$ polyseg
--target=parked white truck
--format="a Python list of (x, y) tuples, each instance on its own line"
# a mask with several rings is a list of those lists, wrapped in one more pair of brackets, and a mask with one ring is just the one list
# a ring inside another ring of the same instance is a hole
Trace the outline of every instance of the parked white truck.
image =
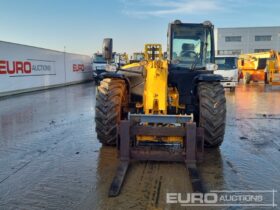
[(222, 85), (226, 88), (230, 88), (230, 91), (234, 92), (236, 87), (238, 83), (238, 74), (237, 59), (239, 59), (235, 56), (227, 56), (223, 55), (225, 56), (217, 56), (215, 57), (215, 61), (219, 69), (214, 72), (216, 74), (222, 75), (224, 79), (222, 82)]

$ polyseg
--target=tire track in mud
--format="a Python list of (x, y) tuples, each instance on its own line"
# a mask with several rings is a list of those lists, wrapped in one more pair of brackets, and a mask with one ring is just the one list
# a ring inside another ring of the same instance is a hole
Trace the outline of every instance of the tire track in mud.
[[(166, 193), (171, 192), (179, 192), (183, 193), (187, 192), (191, 192), (191, 185), (188, 179), (188, 173), (184, 164), (176, 163), (160, 163), (147, 161), (141, 161), (137, 162), (132, 162), (127, 175), (120, 195), (109, 199), (107, 196), (110, 184), (116, 171), (114, 170), (111, 171), (112, 175), (103, 177), (107, 181), (99, 181), (98, 189), (100, 184), (101, 183), (106, 182), (108, 184), (105, 189), (97, 200), (101, 199), (98, 204), (93, 204), (93, 209), (129, 209), (146, 210), (173, 209), (177, 206), (167, 205), (166, 202)], [(89, 207), (89, 204), (85, 205)], [(104, 170), (101, 174), (105, 172)]]

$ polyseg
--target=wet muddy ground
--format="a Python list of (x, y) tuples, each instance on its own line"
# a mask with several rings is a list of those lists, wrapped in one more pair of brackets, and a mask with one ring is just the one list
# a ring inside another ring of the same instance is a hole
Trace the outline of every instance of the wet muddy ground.
[[(191, 192), (191, 187), (186, 169), (182, 164), (174, 163), (137, 162), (131, 166), (120, 196), (115, 198), (107, 198), (108, 189), (115, 173), (118, 163), (116, 148), (102, 147), (98, 142), (94, 128), (95, 89), (92, 83), (84, 84), (37, 92), (0, 99), (0, 209), (145, 209), (186, 209), (178, 204), (166, 204), (166, 193), (171, 192), (182, 193)], [(265, 88), (262, 84), (253, 84), (249, 86), (240, 85), (234, 93), (226, 92), (227, 102), (227, 119), (225, 139), (220, 149), (212, 150), (206, 150), (204, 162), (198, 165), (206, 190), (279, 190), (275, 195), (275, 202), (280, 204), (280, 89)], [(222, 209), (246, 209), (241, 207), (218, 207)], [(260, 209), (259, 206), (247, 209)], [(262, 209), (270, 209), (269, 206)]]

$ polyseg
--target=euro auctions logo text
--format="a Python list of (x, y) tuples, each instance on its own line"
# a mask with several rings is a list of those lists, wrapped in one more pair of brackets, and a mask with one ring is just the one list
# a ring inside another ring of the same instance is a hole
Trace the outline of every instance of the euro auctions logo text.
[(187, 193), (183, 195), (184, 194), (178, 193), (167, 193), (166, 196), (166, 202), (170, 204), (174, 203), (178, 203), (182, 205), (183, 206), (186, 204), (193, 204), (197, 203), (202, 204), (214, 204), (218, 202), (218, 195), (215, 193), (208, 193), (202, 194), (204, 193)]
[(0, 74), (10, 74), (8, 75), (17, 74), (31, 74), (32, 72), (32, 63), (29, 61), (13, 61), (11, 62), (7, 60), (0, 60)]
[(222, 190), (212, 190), (208, 193), (166, 193), (166, 204), (178, 204), (183, 207), (193, 206), (199, 206), (203, 207), (210, 206), (215, 207), (213, 206), (228, 207), (232, 206), (245, 207), (271, 207), (276, 208), (277, 206), (275, 195), (278, 191), (273, 189), (273, 190)]
[(73, 64), (73, 72), (81, 72), (85, 71), (85, 66), (82, 64)]
[(32, 60), (20, 61), (16, 60), (14, 61), (4, 60), (0, 60), (0, 74), (5, 74), (10, 76), (17, 75), (27, 76), (30, 75), (30, 76), (35, 75), (42, 75), (55, 74), (54, 63), (54, 61), (44, 61), (32, 59), (34, 60), (30, 61)]

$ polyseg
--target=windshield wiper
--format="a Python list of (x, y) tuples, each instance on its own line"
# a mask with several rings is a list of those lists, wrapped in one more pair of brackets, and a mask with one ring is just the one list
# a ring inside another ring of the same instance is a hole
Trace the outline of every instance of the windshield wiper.
[(200, 57), (200, 54), (196, 56), (195, 60), (191, 66), (191, 71), (194, 71)]

